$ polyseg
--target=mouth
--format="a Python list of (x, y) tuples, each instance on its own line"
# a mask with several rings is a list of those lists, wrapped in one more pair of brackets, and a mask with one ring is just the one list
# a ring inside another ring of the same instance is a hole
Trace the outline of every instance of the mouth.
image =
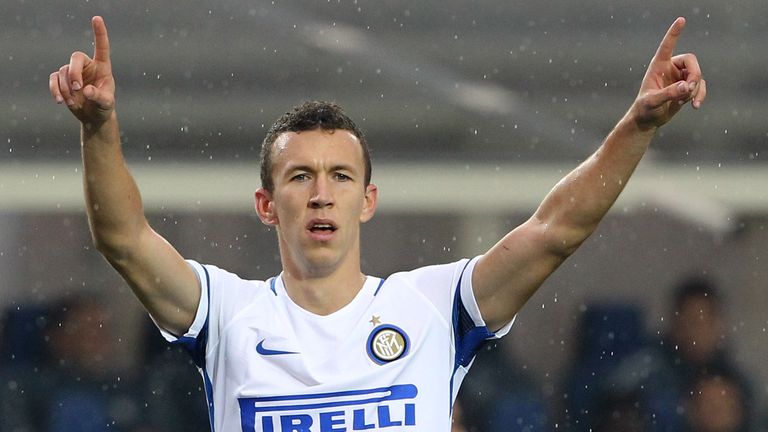
[(308, 224), (307, 228), (312, 234), (321, 235), (319, 236), (329, 235), (333, 234), (338, 228), (333, 222), (325, 220), (313, 220)]

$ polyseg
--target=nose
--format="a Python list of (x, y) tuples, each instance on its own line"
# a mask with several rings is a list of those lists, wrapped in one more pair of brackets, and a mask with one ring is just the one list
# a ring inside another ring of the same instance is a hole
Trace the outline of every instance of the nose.
[(316, 209), (328, 207), (333, 205), (333, 199), (328, 180), (321, 176), (314, 182), (314, 186), (309, 203), (310, 208)]

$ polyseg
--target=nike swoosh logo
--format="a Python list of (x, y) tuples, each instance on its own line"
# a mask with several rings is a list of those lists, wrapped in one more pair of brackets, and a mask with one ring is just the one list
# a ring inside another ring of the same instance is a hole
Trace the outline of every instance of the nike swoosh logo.
[(297, 352), (286, 351), (278, 350), (274, 350), (263, 347), (264, 339), (257, 345), (256, 349), (257, 353), (267, 356), (272, 355), (300, 354)]

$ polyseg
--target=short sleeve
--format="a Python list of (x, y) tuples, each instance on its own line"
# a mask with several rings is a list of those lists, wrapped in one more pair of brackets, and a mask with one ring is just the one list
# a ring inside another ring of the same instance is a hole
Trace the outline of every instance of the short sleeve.
[(488, 340), (497, 339), (507, 334), (514, 322), (514, 318), (500, 329), (494, 332), (490, 331), (482, 317), (474, 295), (472, 284), (472, 275), (476, 264), (480, 257), (476, 257), (466, 263), (458, 276), (458, 281), (454, 295), (452, 318), (454, 347), (456, 354), (456, 366), (469, 367), (477, 352)]
[[(469, 261), (462, 273), (459, 286), (460, 304), (471, 321), (474, 327), (482, 327), (487, 329), (486, 323), (482, 317), (475, 297), (472, 282), (472, 276), (476, 264), (479, 260), (480, 256), (478, 256)], [(510, 331), (515, 319), (514, 317), (510, 321), (497, 331), (493, 332), (489, 331), (490, 339), (496, 339), (504, 336)]]
[(210, 299), (210, 276), (206, 268), (197, 262), (192, 260), (187, 260), (188, 265), (193, 269), (197, 277), (198, 283), (201, 293), (200, 298), (195, 317), (189, 329), (181, 336), (176, 336), (163, 328), (153, 319), (161, 334), (166, 340), (172, 343), (181, 345), (190, 353), (197, 366), (203, 367), (205, 359), (205, 353), (207, 341), (207, 333)]
[(179, 337), (169, 332), (160, 326), (154, 321), (162, 336), (169, 342), (176, 342), (183, 337), (196, 338), (204, 326), (205, 320), (208, 314), (210, 282), (203, 266), (195, 261), (187, 260), (188, 265), (194, 270), (197, 277), (199, 289), (201, 290), (201, 294), (194, 320), (189, 329), (185, 332), (183, 336)]

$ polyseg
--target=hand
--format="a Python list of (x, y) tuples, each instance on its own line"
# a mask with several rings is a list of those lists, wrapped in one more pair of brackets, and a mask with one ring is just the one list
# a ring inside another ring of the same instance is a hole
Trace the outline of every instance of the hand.
[(100, 125), (109, 118), (114, 109), (115, 101), (115, 84), (111, 67), (109, 43), (106, 26), (102, 18), (97, 16), (92, 18), (92, 25), (95, 45), (93, 59), (81, 51), (75, 52), (71, 55), (70, 62), (51, 74), (49, 80), (49, 85), (52, 97), (59, 103), (66, 103), (69, 109), (83, 124)]
[(638, 125), (641, 129), (646, 130), (657, 128), (668, 122), (688, 101), (692, 101), (692, 107), (698, 110), (706, 96), (706, 82), (701, 76), (701, 71), (696, 56), (691, 54), (672, 55), (678, 39), (685, 25), (685, 19), (681, 17), (676, 19), (667, 32), (649, 65), (644, 78), (637, 98), (630, 111)]

